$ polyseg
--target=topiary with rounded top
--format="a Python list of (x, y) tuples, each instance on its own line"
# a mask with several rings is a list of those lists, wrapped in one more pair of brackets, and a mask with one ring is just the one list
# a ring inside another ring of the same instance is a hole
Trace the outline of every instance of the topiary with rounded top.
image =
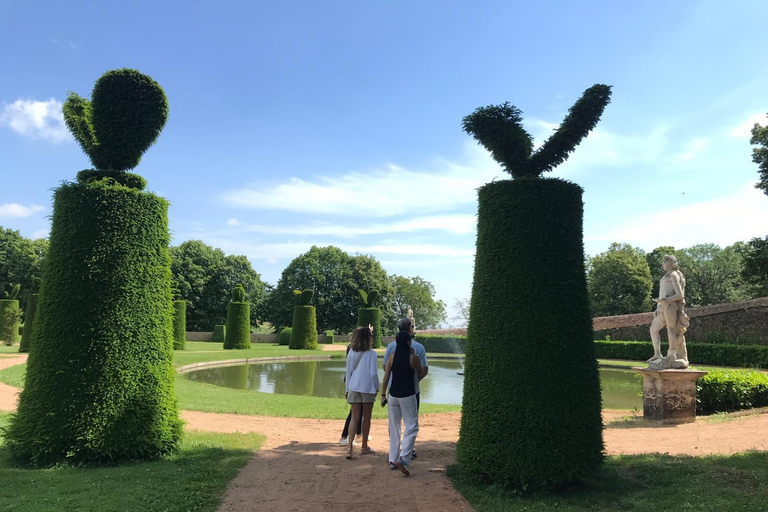
[(311, 290), (294, 290), (294, 296), (298, 303), (294, 308), (291, 336), (289, 349), (308, 349), (313, 350), (318, 348), (318, 338), (315, 307), (309, 304), (313, 298), (314, 292)]
[(55, 191), (51, 232), (42, 287), (35, 316), (34, 339), (16, 415), (12, 416), (4, 438), (14, 461), (42, 465), (61, 463), (109, 463), (132, 459), (154, 459), (175, 449), (183, 433), (175, 396), (172, 351), (173, 319), (167, 201), (150, 193), (140, 191), (140, 181), (123, 172), (137, 165), (143, 153), (156, 139), (168, 115), (164, 91), (152, 79), (136, 71), (124, 69), (105, 73), (95, 84), (91, 102), (72, 93), (63, 107), (64, 121), (96, 168), (107, 174), (80, 173), (78, 183), (65, 183)]
[(474, 136), (515, 179), (492, 182), (479, 189), (477, 245), (467, 343), (460, 436), (457, 445), (457, 462), (463, 467), (499, 484), (523, 488), (555, 488), (595, 472), (603, 461), (600, 384), (595, 357), (583, 254), (582, 215), (582, 190), (578, 185), (557, 179), (542, 179), (539, 175), (562, 163), (598, 121), (611, 96), (609, 86), (597, 85), (587, 90), (571, 109), (560, 128), (534, 153), (532, 139), (522, 127), (521, 111), (507, 103), (478, 109), (463, 120), (463, 129)]
[(234, 287), (232, 294), (232, 301), (228, 304), (228, 308), (226, 328), (224, 344), (224, 349), (246, 349), (250, 348), (250, 303), (245, 301), (245, 292), (243, 286), (239, 284)]
[(372, 325), (374, 332), (373, 348), (377, 348), (381, 347), (381, 313), (380, 308), (374, 306), (379, 296), (378, 290), (372, 290), (366, 293), (363, 289), (358, 289), (359, 295), (363, 303), (364, 307), (358, 309), (357, 322), (357, 326), (365, 326)]
[(291, 327), (284, 327), (278, 335), (278, 344), (282, 346), (289, 346), (291, 339), (291, 334), (292, 330)]

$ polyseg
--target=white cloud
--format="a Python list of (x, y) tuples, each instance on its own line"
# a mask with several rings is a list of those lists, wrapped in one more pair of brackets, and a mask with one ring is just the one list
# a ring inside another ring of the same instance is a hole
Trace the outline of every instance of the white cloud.
[[(288, 225), (281, 226), (275, 225), (242, 225), (242, 231), (252, 233), (309, 236), (320, 235), (348, 238), (364, 235), (395, 233), (409, 233), (422, 230), (431, 230), (444, 231), (462, 235), (474, 233), (476, 228), (476, 216), (465, 214), (419, 217), (404, 221), (391, 223), (382, 223), (363, 226), (346, 226), (320, 221), (309, 224), (292, 226)], [(237, 226), (239, 222), (232, 224), (231, 219), (226, 223), (231, 226)]]
[(751, 131), (755, 124), (759, 124), (765, 126), (768, 122), (768, 115), (763, 113), (753, 115), (748, 119), (742, 123), (732, 128), (729, 133), (730, 136), (736, 138), (745, 138), (749, 139), (751, 136)]
[(52, 98), (47, 101), (24, 100), (20, 99), (11, 104), (3, 104), (3, 109), (0, 113), (0, 125), (6, 125), (18, 134), (35, 139), (49, 140), (56, 143), (71, 140), (71, 136), (65, 126), (62, 111), (62, 102)]
[(660, 212), (627, 218), (619, 228), (597, 235), (589, 235), (584, 238), (588, 245), (595, 246), (597, 242), (611, 243), (617, 241), (628, 243), (648, 251), (660, 246), (671, 246), (682, 248), (702, 243), (714, 243), (724, 247), (732, 244), (737, 241), (745, 241), (755, 237), (763, 237), (765, 233), (765, 219), (768, 219), (768, 201), (762, 192), (751, 186), (728, 196), (675, 208)]
[(396, 165), (389, 165), (383, 169), (367, 173), (353, 172), (333, 177), (321, 176), (312, 179), (290, 178), (287, 182), (274, 184), (257, 183), (253, 186), (229, 191), (222, 196), (223, 201), (230, 206), (240, 208), (289, 211), (293, 212), (332, 215), (348, 215), (353, 211), (355, 216), (386, 217), (400, 214), (402, 210), (398, 202), (410, 201), (417, 197), (420, 214), (449, 210), (461, 205), (472, 204), (477, 200), (475, 189), (497, 177), (507, 176), (490, 158), (484, 150), (472, 143), (467, 146), (468, 164), (462, 165), (442, 160), (435, 162), (431, 171), (409, 170)]
[(5, 218), (22, 218), (29, 217), (44, 210), (44, 206), (36, 205), (26, 206), (16, 203), (8, 203), (0, 205), (0, 219)]
[(44, 238), (48, 238), (50, 233), (50, 229), (39, 229), (32, 233), (31, 239), (35, 240), (37, 239)]
[(227, 225), (230, 226), (238, 226), (240, 223), (238, 219), (234, 218), (231, 218), (227, 220)]

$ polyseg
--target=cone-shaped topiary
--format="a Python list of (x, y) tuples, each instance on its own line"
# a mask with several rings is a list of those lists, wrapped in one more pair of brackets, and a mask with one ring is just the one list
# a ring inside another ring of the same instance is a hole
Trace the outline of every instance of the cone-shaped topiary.
[(373, 307), (379, 296), (378, 290), (372, 290), (366, 293), (363, 289), (358, 289), (359, 294), (365, 307), (359, 308), (357, 316), (357, 326), (373, 326), (374, 333), (373, 348), (377, 348), (381, 347), (381, 312), (379, 307)]
[(582, 188), (560, 179), (541, 179), (539, 175), (561, 163), (597, 122), (610, 98), (610, 87), (597, 85), (587, 90), (552, 137), (534, 153), (532, 139), (522, 127), (519, 110), (508, 104), (482, 108), (464, 119), (464, 129), (478, 140), (517, 179), (490, 183), (479, 189), (477, 246), (468, 334), (460, 437), (457, 446), (457, 462), (467, 470), (479, 473), (501, 484), (529, 488), (552, 488), (594, 472), (602, 462), (601, 394), (593, 344), (583, 254), (582, 217)]
[(293, 322), (289, 349), (317, 349), (318, 343), (315, 306), (309, 305), (315, 293), (311, 290), (294, 290), (294, 295), (299, 303), (294, 307)]
[(39, 294), (33, 293), (27, 297), (27, 305), (25, 313), (25, 321), (20, 344), (19, 352), (29, 352), (30, 348), (33, 343), (33, 328), (36, 312)]
[[(20, 341), (21, 337), (19, 333), (21, 314), (18, 300), (8, 298), (4, 299), (0, 299), (0, 339), (5, 345), (10, 346)], [(19, 291), (16, 291), (12, 296), (15, 297)], [(11, 295), (6, 292), (5, 295), (10, 297)]]
[(173, 323), (173, 346), (174, 350), (184, 350), (186, 338), (186, 301), (182, 300), (175, 300), (173, 303), (174, 312)]
[(282, 346), (290, 346), (292, 328), (286, 327), (281, 330), (278, 336), (278, 344)]
[(228, 304), (228, 309), (226, 329), (224, 344), (224, 349), (246, 349), (250, 348), (250, 303), (245, 301), (245, 292), (243, 286), (239, 284), (234, 287), (232, 294), (232, 301)]
[(107, 72), (95, 85), (92, 103), (72, 94), (64, 107), (65, 122), (97, 168), (114, 174), (99, 179), (91, 173), (74, 184), (65, 183), (55, 191), (50, 244), (35, 318), (34, 339), (27, 366), (25, 385), (5, 436), (12, 457), (17, 461), (45, 465), (61, 462), (94, 463), (155, 458), (176, 448), (182, 434), (174, 390), (174, 373), (172, 365), (172, 311), (167, 200), (122, 183), (120, 172), (136, 166), (143, 152), (155, 141), (168, 115), (164, 91), (150, 78), (130, 69)]
[(226, 335), (226, 325), (215, 325), (212, 334), (212, 341), (222, 343), (225, 341)]

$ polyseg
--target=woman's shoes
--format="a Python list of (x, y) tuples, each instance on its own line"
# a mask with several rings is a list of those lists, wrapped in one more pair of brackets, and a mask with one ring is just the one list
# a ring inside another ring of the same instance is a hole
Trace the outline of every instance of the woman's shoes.
[(369, 447), (365, 447), (361, 448), (361, 455), (370, 454), (376, 454), (377, 452), (373, 449)]
[(348, 459), (348, 460), (353, 458), (353, 452), (350, 448), (350, 450), (348, 450), (346, 455), (345, 458)]
[(340, 438), (340, 439), (338, 444), (341, 446), (346, 446), (350, 443), (349, 442), (348, 438), (344, 437)]

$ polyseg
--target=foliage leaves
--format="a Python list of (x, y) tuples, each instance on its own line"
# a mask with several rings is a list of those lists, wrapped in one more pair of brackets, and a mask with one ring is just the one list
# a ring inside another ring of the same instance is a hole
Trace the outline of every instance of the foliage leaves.
[(43, 273), (44, 259), (49, 247), (48, 241), (44, 239), (31, 240), (24, 237), (17, 231), (0, 227), (0, 285), (4, 286), (0, 291), (0, 295), (5, 291), (11, 292), (10, 282), (21, 285), (21, 291), (18, 298), (21, 310), (26, 311), (28, 295), (38, 289), (35, 284), (35, 280), (42, 278)]
[(318, 334), (316, 318), (316, 310), (314, 306), (306, 305), (299, 305), (294, 307), (293, 314), (292, 329), (291, 327), (289, 349), (307, 349), (312, 350), (318, 348)]
[(358, 308), (358, 326), (365, 326), (372, 325), (374, 337), (373, 340), (373, 348), (377, 348), (381, 347), (381, 312), (379, 308), (376, 307)]
[(186, 339), (186, 301), (180, 300), (175, 300), (173, 303), (173, 346), (174, 350), (184, 350)]
[(627, 244), (613, 243), (606, 252), (596, 255), (591, 259), (588, 277), (590, 300), (592, 315), (596, 317), (629, 314), (650, 311), (653, 305), (650, 294), (652, 287), (651, 274), (644, 252)]
[(36, 313), (38, 299), (39, 295), (36, 293), (28, 295), (27, 306), (25, 313), (25, 326), (20, 343), (19, 352), (29, 352), (30, 348), (33, 343), (33, 330)]
[(172, 365), (172, 311), (168, 247), (167, 202), (155, 195), (100, 181), (87, 184), (64, 184), (55, 191), (50, 247), (35, 319), (34, 338), (28, 361), (25, 385), (5, 440), (13, 457), (21, 462), (44, 465), (62, 462), (95, 463), (156, 457), (174, 450), (182, 434), (174, 390), (174, 373)]
[(752, 129), (750, 143), (761, 147), (753, 148), (752, 161), (759, 165), (759, 180), (755, 187), (762, 190), (768, 196), (768, 126), (764, 127), (756, 123)]
[(582, 96), (571, 108), (560, 126), (555, 132), (537, 151), (533, 152), (533, 137), (522, 127), (522, 111), (506, 102), (497, 106), (480, 107), (471, 114), (463, 118), (462, 125), (464, 131), (470, 134), (491, 153), (492, 157), (508, 171), (515, 179), (526, 176), (539, 177), (543, 172), (550, 171), (567, 160), (569, 155), (596, 125), (610, 100), (611, 86), (596, 84), (585, 91)]
[(163, 89), (150, 77), (132, 69), (123, 68), (106, 72), (95, 82), (91, 101), (71, 92), (63, 106), (64, 122), (96, 169), (101, 170), (123, 171), (134, 168), (139, 164), (141, 157), (157, 139), (167, 120), (168, 114), (168, 103)]

